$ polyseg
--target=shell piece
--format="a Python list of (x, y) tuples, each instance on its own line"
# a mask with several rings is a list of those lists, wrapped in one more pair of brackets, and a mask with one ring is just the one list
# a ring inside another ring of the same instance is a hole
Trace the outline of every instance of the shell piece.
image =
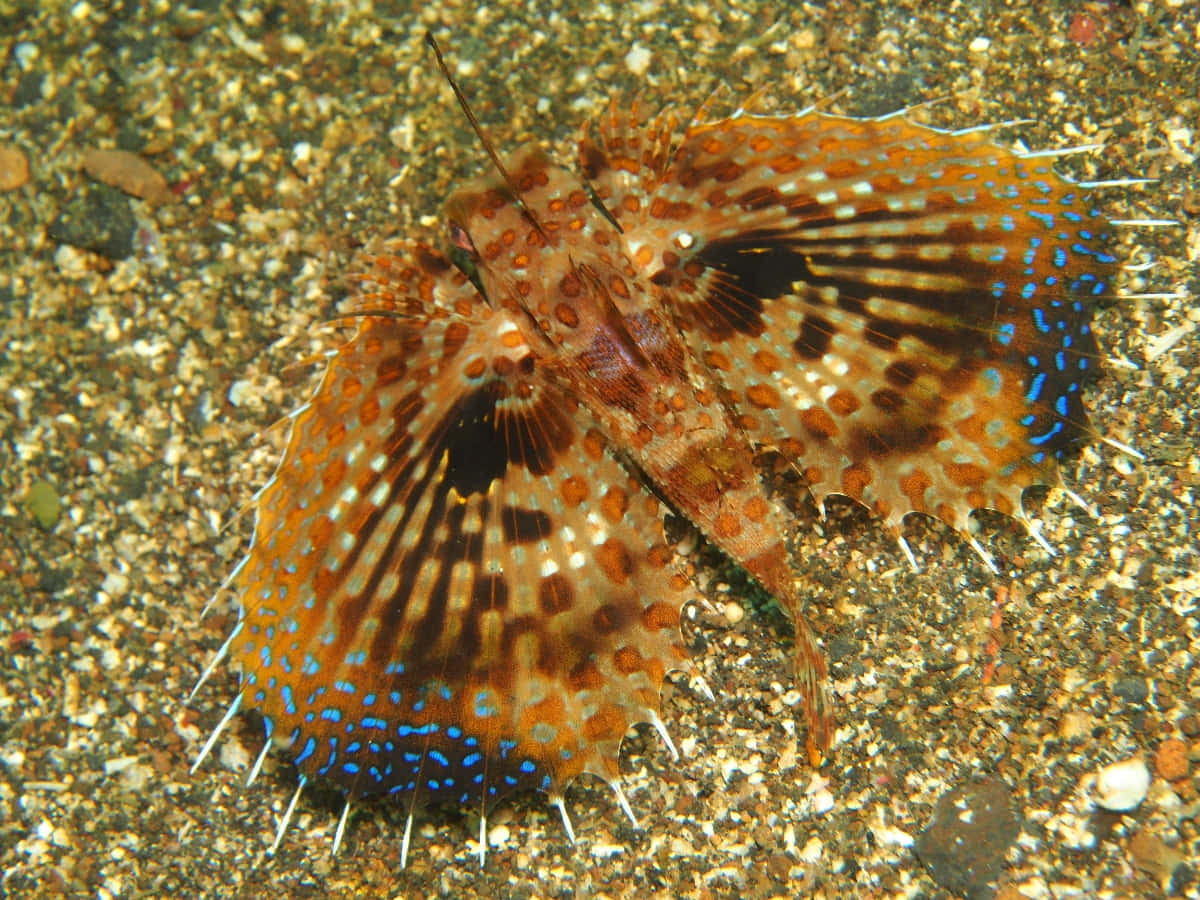
[(1098, 806), (1109, 811), (1124, 812), (1135, 809), (1146, 798), (1151, 782), (1151, 773), (1145, 762), (1139, 758), (1133, 758), (1110, 764), (1102, 769), (1095, 775), (1089, 791), (1090, 797)]

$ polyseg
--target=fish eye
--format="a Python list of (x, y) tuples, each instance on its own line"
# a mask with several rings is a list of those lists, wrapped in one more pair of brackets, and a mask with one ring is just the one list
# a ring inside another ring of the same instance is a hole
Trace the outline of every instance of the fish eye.
[(467, 230), (457, 222), (451, 221), (449, 224), (449, 232), (451, 245), (456, 249), (466, 254), (474, 261), (478, 260), (479, 254)]

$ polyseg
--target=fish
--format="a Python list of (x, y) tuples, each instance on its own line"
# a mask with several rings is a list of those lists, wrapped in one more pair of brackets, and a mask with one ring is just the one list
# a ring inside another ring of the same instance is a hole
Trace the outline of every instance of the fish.
[(1097, 435), (1088, 420), (1084, 387), (1098, 374), (1093, 305), (1113, 292), (1112, 226), (1089, 200), (1092, 189), (1055, 172), (1056, 152), (1021, 152), (998, 144), (990, 127), (938, 130), (901, 113), (863, 119), (810, 108), (782, 114), (759, 112), (749, 102), (724, 118), (618, 101), (583, 130), (574, 171), (535, 146), (522, 147), (481, 176), (447, 200), (447, 250), (393, 238), (362, 258), (354, 290), (333, 322), (349, 336), (329, 354), (315, 394), (290, 416), (290, 434), (274, 475), (256, 496), (253, 541), (224, 586), (238, 598), (239, 621), (199, 680), (225, 660), (241, 673), (239, 692), (195, 761), (200, 764), (225, 726), (244, 708), (259, 712), (267, 735), (250, 780), (273, 747), (288, 756), (300, 775), (271, 849), (278, 848), (302, 790), (319, 779), (347, 796), (333, 844), (336, 853), (354, 802), (386, 795), (408, 810), (400, 860), (406, 865), (415, 812), (434, 803), (478, 810), (482, 865), (488, 810), (515, 791), (544, 791), (575, 842), (564, 793), (583, 774), (604, 780), (635, 827), (639, 823), (619, 781), (620, 745), (632, 726), (649, 722), (675, 756), (660, 690), (674, 672), (706, 688), (679, 630), (686, 607), (706, 602), (663, 524), (679, 514), (777, 600), (794, 625), (794, 679), (806, 710), (808, 758), (816, 766), (836, 750), (836, 705), (820, 640), (808, 622), (787, 535), (792, 516), (768, 492), (759, 461), (768, 450), (799, 472), (818, 506), (836, 495), (865, 506), (917, 564), (900, 531), (905, 518), (921, 513), (957, 531), (995, 568), (966, 525), (975, 510), (999, 510), (1039, 536), (1021, 501), (1033, 485), (1060, 485), (1059, 460)]

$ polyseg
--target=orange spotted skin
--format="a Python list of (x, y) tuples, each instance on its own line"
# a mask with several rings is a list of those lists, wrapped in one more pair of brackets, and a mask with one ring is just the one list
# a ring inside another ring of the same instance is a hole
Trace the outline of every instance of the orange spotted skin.
[(1080, 393), (1095, 357), (1088, 299), (1106, 290), (1115, 261), (1101, 249), (1107, 236), (1074, 187), (1042, 161), (998, 148), (980, 134), (940, 132), (896, 118), (858, 120), (813, 113), (773, 117), (746, 115), (679, 128), (670, 113), (648, 118), (636, 107), (612, 110), (580, 143), (581, 178), (529, 148), (507, 161), (511, 182), (492, 174), (456, 193), (448, 203), (451, 243), (470, 260), (470, 279), (434, 249), (399, 242), (372, 259), (343, 315), (354, 335), (332, 355), (315, 396), (296, 414), (281, 466), (259, 497), (251, 553), (230, 582), (243, 601), (242, 623), (229, 648), (243, 676), (242, 693), (307, 778), (326, 777), (354, 796), (391, 793), (411, 805), (446, 801), (482, 807), (517, 789), (542, 789), (557, 798), (583, 772), (614, 782), (622, 737), (637, 722), (659, 722), (660, 688), (667, 673), (692, 668), (678, 632), (681, 609), (696, 597), (661, 529), (668, 509), (679, 511), (781, 601), (796, 626), (795, 675), (808, 710), (810, 756), (818, 760), (832, 742), (833, 719), (824, 658), (803, 614), (783, 512), (767, 495), (754, 459), (764, 448), (778, 451), (805, 476), (818, 502), (835, 493), (864, 503), (892, 530), (915, 511), (962, 529), (972, 511), (990, 507), (1018, 517), (1023, 489), (1056, 479), (1056, 458), (1088, 435)]

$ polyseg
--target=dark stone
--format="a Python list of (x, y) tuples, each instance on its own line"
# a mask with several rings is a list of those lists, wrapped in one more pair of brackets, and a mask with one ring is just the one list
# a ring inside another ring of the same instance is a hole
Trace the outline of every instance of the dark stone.
[(1114, 694), (1129, 703), (1142, 703), (1146, 701), (1149, 695), (1149, 687), (1145, 679), (1132, 677), (1118, 680), (1113, 686), (1112, 690)]
[(935, 881), (946, 890), (971, 900), (984, 900), (995, 894), (994, 882), (1002, 872), (1007, 851), (1019, 834), (1020, 823), (1011, 788), (1001, 779), (987, 779), (947, 791), (939, 800), (932, 821), (914, 843), (915, 853)]
[(30, 71), (21, 76), (13, 93), (11, 103), (13, 109), (22, 109), (42, 101), (42, 85), (45, 78), (45, 73), (40, 71)]
[(106, 185), (93, 185), (85, 190), (81, 195), (71, 200), (60, 214), (47, 228), (47, 233), (53, 240), (92, 251), (113, 260), (120, 260), (133, 254), (137, 223), (128, 198), (121, 191)]

